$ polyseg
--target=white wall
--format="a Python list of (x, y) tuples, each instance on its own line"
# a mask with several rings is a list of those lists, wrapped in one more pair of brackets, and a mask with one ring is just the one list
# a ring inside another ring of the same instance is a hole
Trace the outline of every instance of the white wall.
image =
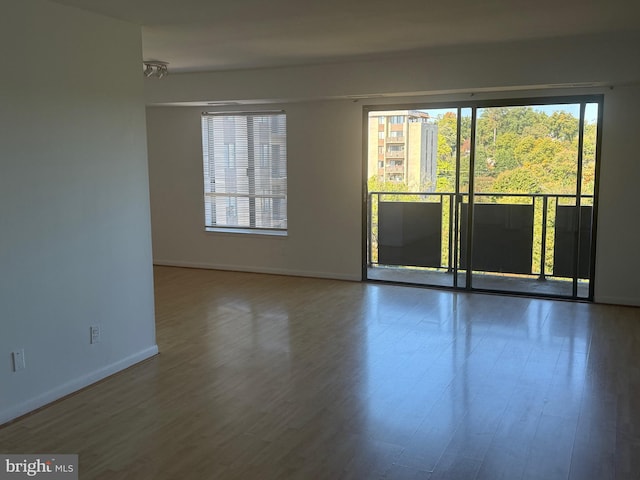
[(359, 184), (361, 180), (361, 147), (351, 136), (354, 129), (361, 128), (362, 112), (350, 102), (310, 103), (286, 104), (288, 144), (288, 237), (282, 237), (204, 232), (204, 223), (201, 122), (202, 108), (148, 108), (147, 115), (149, 137), (150, 183), (152, 202), (152, 226), (155, 263), (351, 279), (360, 279), (361, 251), (359, 241), (361, 229), (361, 200)]
[[(146, 153), (140, 28), (41, 0), (4, 1), (0, 21), (0, 56), (2, 63), (0, 87), (0, 423), (34, 409), (156, 353), (153, 302), (153, 286)], [(25, 350), (26, 370), (12, 372), (11, 350)], [(89, 326), (102, 325), (102, 342), (94, 346), (89, 344)]]
[(600, 177), (596, 263), (596, 300), (605, 303), (640, 305), (640, 223), (638, 219), (640, 208), (640, 150), (637, 145), (640, 128), (640, 85), (617, 87), (605, 96), (602, 155)]
[[(161, 82), (150, 78), (145, 86), (148, 105), (203, 101), (278, 102), (264, 108), (284, 107), (288, 114), (290, 237), (285, 239), (235, 236), (203, 232), (201, 154), (199, 116), (204, 107), (148, 107), (147, 112), (154, 253), (154, 261), (161, 263), (360, 279), (361, 267), (362, 106), (368, 104), (455, 101), (472, 99), (598, 93), (605, 94), (605, 107), (600, 219), (598, 234), (598, 262), (595, 276), (597, 301), (640, 305), (640, 282), (634, 281), (640, 269), (640, 257), (635, 246), (640, 245), (640, 227), (628, 214), (640, 206), (635, 186), (640, 184), (640, 171), (635, 162), (634, 132), (638, 129), (637, 105), (640, 98), (640, 63), (629, 61), (640, 38), (638, 33), (606, 37), (601, 36), (433, 51), (412, 57), (320, 66), (173, 75)], [(351, 95), (380, 95), (390, 97), (355, 101), (344, 99)], [(584, 83), (599, 85), (585, 90)], [(600, 85), (614, 85), (613, 91)]]

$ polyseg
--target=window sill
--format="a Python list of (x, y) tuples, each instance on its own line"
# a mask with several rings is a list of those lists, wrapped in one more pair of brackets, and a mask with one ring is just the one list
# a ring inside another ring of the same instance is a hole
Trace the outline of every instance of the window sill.
[(205, 227), (205, 232), (210, 233), (219, 233), (236, 235), (236, 234), (257, 236), (282, 237), (288, 237), (288, 230), (251, 229), (233, 228), (225, 228)]

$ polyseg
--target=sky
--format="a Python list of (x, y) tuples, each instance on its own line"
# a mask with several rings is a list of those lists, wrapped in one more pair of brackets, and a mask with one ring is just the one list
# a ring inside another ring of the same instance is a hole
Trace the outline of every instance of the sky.
[[(533, 110), (544, 112), (550, 115), (557, 111), (564, 111), (571, 114), (578, 119), (579, 115), (579, 104), (570, 104), (566, 105), (545, 105), (533, 106)], [(585, 115), (585, 120), (589, 123), (594, 123), (597, 121), (598, 109), (598, 104), (586, 104)]]
[[(560, 105), (532, 105), (531, 107), (536, 111), (543, 112), (550, 116), (557, 111), (563, 111), (572, 114), (575, 118), (579, 117), (580, 104), (562, 104)], [(589, 123), (597, 123), (598, 105), (594, 103), (586, 104), (585, 115), (585, 120)], [(444, 114), (448, 112), (456, 113), (457, 109), (453, 108), (449, 108), (445, 109), (420, 109), (419, 111), (428, 113), (433, 117)]]

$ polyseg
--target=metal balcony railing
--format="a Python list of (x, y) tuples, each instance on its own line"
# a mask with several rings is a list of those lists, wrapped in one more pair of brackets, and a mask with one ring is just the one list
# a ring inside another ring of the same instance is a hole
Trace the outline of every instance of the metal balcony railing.
[[(370, 192), (368, 200), (368, 265), (398, 265), (431, 267), (449, 270), (470, 268), (474, 271), (537, 275), (541, 280), (548, 276), (577, 279), (590, 277), (593, 195), (551, 194), (527, 194), (494, 192), (478, 193), (474, 195), (471, 209), (468, 193), (438, 192)], [(393, 229), (398, 229), (399, 221), (404, 232), (394, 236)]]

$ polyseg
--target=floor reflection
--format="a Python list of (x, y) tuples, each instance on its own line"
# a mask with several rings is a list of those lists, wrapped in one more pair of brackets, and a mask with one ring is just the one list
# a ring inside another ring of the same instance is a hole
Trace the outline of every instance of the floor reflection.
[[(592, 331), (591, 308), (583, 304), (563, 303), (544, 300), (433, 291), (420, 292), (415, 289), (391, 286), (369, 285), (366, 290), (366, 361), (367, 380), (364, 394), (368, 435), (406, 445), (397, 462), (429, 469), (458, 452), (463, 451), (472, 458), (483, 459), (499, 437), (499, 443), (517, 435), (511, 430), (519, 425), (533, 436), (549, 417), (560, 418), (575, 430), (583, 400), (588, 370), (588, 353)], [(523, 402), (532, 402), (532, 413), (519, 413)]]
[(156, 269), (157, 336), (161, 354), (0, 430), (0, 452), (17, 453), (28, 451), (66, 451), (79, 453), (83, 478), (129, 478), (316, 479), (550, 479), (635, 478), (640, 470), (640, 370), (637, 366), (640, 349), (639, 309), (374, 284), (163, 267)]

